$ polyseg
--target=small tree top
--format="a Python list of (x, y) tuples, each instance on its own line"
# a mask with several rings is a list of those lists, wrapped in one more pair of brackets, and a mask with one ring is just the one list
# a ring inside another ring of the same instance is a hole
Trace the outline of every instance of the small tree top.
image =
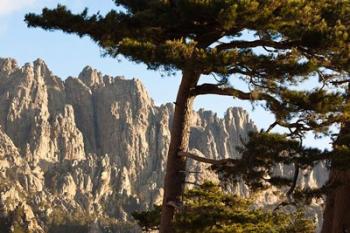
[[(296, 232), (311, 233), (315, 232), (315, 226), (314, 222), (306, 217), (302, 210), (293, 211), (288, 213), (281, 211), (272, 212), (271, 210), (258, 208), (254, 203), (254, 199), (244, 199), (222, 191), (220, 187), (206, 181), (205, 183), (195, 188), (185, 191), (184, 196), (184, 204), (181, 210), (176, 213), (174, 220), (175, 232), (188, 233), (195, 233), (199, 232), (206, 233), (252, 233), (256, 232), (263, 233), (292, 233)], [(160, 209), (158, 205), (153, 210), (138, 212), (134, 212), (133, 216), (146, 233), (150, 230), (156, 230), (159, 224), (160, 214)]]

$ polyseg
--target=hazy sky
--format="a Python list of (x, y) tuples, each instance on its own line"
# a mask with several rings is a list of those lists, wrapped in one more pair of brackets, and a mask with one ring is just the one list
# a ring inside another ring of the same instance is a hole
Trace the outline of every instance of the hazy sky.
[[(103, 13), (115, 7), (112, 0), (0, 0), (0, 57), (10, 57), (16, 59), (20, 66), (27, 62), (32, 62), (38, 58), (43, 58), (52, 72), (63, 79), (69, 76), (77, 76), (86, 65), (89, 65), (105, 74), (116, 76), (124, 76), (127, 78), (137, 78), (141, 79), (150, 95), (155, 101), (158, 104), (175, 101), (177, 87), (179, 84), (179, 79), (180, 73), (173, 77), (162, 77), (160, 72), (148, 71), (144, 65), (132, 63), (125, 60), (119, 62), (114, 59), (107, 57), (101, 57), (101, 50), (88, 38), (79, 38), (78, 36), (65, 34), (57, 31), (44, 31), (38, 28), (27, 28), (24, 22), (24, 15), (29, 12), (35, 12), (39, 13), (43, 7), (55, 7), (58, 3), (66, 5), (75, 12), (79, 12), (88, 6), (90, 14), (99, 11)], [(220, 116), (224, 115), (225, 110), (229, 107), (235, 107), (240, 106), (247, 110), (253, 120), (259, 128), (265, 128), (273, 122), (273, 117), (258, 106), (253, 112), (250, 103), (236, 100), (231, 97), (213, 96), (202, 96), (196, 99), (195, 106), (196, 109), (203, 108), (217, 112)], [(319, 142), (314, 142), (310, 136), (306, 141), (309, 145), (317, 143), (320, 147), (328, 147), (328, 140), (322, 140)]]

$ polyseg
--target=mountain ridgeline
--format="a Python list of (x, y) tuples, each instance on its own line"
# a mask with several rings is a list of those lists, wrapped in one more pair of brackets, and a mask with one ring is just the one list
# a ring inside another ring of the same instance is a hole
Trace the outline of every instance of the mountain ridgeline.
[[(63, 230), (84, 228), (86, 232), (104, 232), (107, 228), (115, 232), (138, 232), (138, 228), (131, 221), (130, 212), (149, 207), (161, 201), (165, 164), (170, 137), (169, 124), (171, 122), (174, 108), (173, 104), (156, 106), (139, 80), (105, 76), (90, 67), (84, 68), (78, 78), (69, 77), (63, 81), (52, 73), (42, 60), (38, 59), (33, 63), (18, 67), (14, 59), (0, 59), (0, 217), (15, 211), (22, 211), (28, 229), (33, 232), (59, 232)], [(193, 119), (191, 131), (191, 149), (200, 151), (205, 156), (217, 159), (239, 156), (236, 149), (247, 136), (248, 132), (257, 129), (249, 118), (247, 112), (239, 108), (229, 108), (225, 114), (224, 118), (220, 118), (213, 112), (201, 110), (193, 113)], [(206, 179), (217, 180), (217, 176), (206, 168), (209, 166), (189, 161), (192, 173), (188, 177), (189, 182), (199, 183)], [(244, 185), (236, 185), (234, 191), (243, 194), (248, 193)]]

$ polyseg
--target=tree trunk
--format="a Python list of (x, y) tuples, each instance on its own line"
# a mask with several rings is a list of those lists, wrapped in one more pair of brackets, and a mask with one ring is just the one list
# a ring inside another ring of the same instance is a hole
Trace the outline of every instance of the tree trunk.
[[(327, 195), (326, 203), (326, 207), (324, 213), (324, 219), (321, 233), (350, 233), (350, 170), (339, 170), (333, 167), (331, 169), (329, 180), (329, 184), (333, 184), (336, 186), (331, 189)], [(344, 124), (336, 141), (334, 146), (350, 145), (348, 138), (350, 134), (350, 122), (346, 122), (348, 123)]]
[(178, 151), (185, 151), (188, 149), (190, 128), (190, 121), (194, 96), (191, 96), (190, 92), (192, 88), (196, 86), (199, 78), (199, 75), (194, 72), (184, 70), (181, 83), (179, 88), (175, 105), (175, 109), (171, 133), (171, 138), (167, 160), (166, 173), (164, 183), (164, 193), (162, 210), (161, 215), (160, 233), (172, 233), (173, 229), (172, 222), (176, 206), (180, 204), (186, 175), (183, 171), (186, 171), (186, 158), (178, 155)]
[(325, 212), (324, 213), (324, 220), (321, 233), (346, 233), (350, 232), (350, 171), (342, 171), (333, 169), (331, 172), (330, 178), (330, 182), (335, 182), (339, 183), (339, 186), (335, 188), (327, 195)]

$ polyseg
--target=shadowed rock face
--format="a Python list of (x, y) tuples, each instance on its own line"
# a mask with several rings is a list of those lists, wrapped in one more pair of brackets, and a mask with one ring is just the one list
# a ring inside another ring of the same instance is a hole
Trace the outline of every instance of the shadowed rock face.
[[(105, 76), (90, 67), (84, 68), (78, 78), (69, 77), (64, 81), (52, 74), (42, 60), (37, 60), (32, 64), (26, 64), (22, 67), (18, 67), (13, 59), (0, 59), (0, 179), (11, 184), (1, 189), (1, 201), (12, 200), (13, 205), (5, 204), (5, 208), (9, 211), (15, 208), (18, 201), (30, 209), (32, 217), (42, 223), (39, 216), (49, 216), (56, 207), (71, 213), (77, 211), (101, 217), (111, 217), (127, 221), (129, 217), (128, 213), (139, 208), (144, 208), (161, 201), (165, 161), (170, 139), (169, 124), (172, 120), (173, 104), (156, 106), (139, 80), (127, 80), (120, 77)], [(193, 126), (191, 136), (191, 148), (197, 149), (210, 158), (238, 157), (235, 147), (240, 145), (241, 138), (246, 138), (249, 131), (256, 129), (244, 110), (237, 108), (227, 109), (223, 120), (211, 112), (202, 110), (193, 113)], [(218, 179), (215, 175), (205, 169), (205, 165), (189, 162), (189, 170), (200, 172), (187, 178), (192, 182), (200, 182), (204, 179)], [(45, 232), (45, 226), (36, 223), (31, 227)], [(244, 192), (243, 186), (237, 186), (237, 191)]]
[[(33, 63), (18, 67), (13, 59), (0, 59), (0, 204), (5, 205), (5, 212), (13, 210), (21, 203), (29, 218), (33, 220), (30, 229), (37, 232), (47, 232), (44, 219), (49, 218), (56, 209), (62, 210), (68, 215), (77, 212), (94, 217), (91, 232), (99, 228), (99, 219), (105, 218), (116, 219), (120, 222), (130, 220), (130, 212), (160, 202), (162, 195), (162, 186), (167, 152), (170, 140), (169, 124), (172, 120), (172, 116), (174, 108), (172, 104), (156, 106), (139, 80), (129, 80), (118, 77), (105, 76), (90, 67), (86, 67), (77, 78), (70, 77), (63, 81), (51, 73), (42, 60), (37, 60)], [(256, 129), (247, 112), (239, 108), (229, 108), (222, 119), (212, 112), (202, 110), (193, 113), (193, 119), (189, 146), (205, 156), (217, 159), (239, 156), (236, 149), (247, 136), (248, 132)], [(199, 172), (191, 174), (187, 179), (191, 182), (200, 182), (204, 179), (217, 179), (216, 175), (206, 169), (207, 165), (199, 164), (189, 160), (189, 170)], [(306, 185), (318, 185), (328, 178), (321, 170), (313, 172), (312, 176), (302, 181)], [(115, 224), (120, 227), (114, 228), (114, 232), (133, 232), (138, 231), (129, 226)], [(248, 189), (242, 184), (238, 184), (233, 191), (246, 195)], [(275, 201), (275, 197), (261, 196), (262, 203)], [(289, 173), (284, 168), (278, 172)]]

